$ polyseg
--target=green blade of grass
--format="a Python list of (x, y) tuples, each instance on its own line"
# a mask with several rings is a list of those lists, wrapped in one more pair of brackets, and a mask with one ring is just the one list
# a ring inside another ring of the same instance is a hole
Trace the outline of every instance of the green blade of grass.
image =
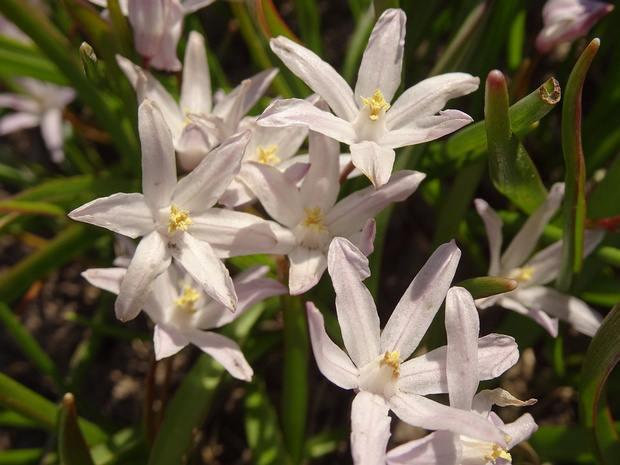
[(562, 116), (562, 145), (565, 163), (565, 190), (563, 206), (563, 241), (562, 256), (556, 286), (561, 292), (566, 292), (570, 289), (573, 275), (581, 269), (583, 258), (583, 248), (585, 213), (585, 167), (584, 156), (581, 141), (581, 94), (586, 75), (600, 44), (599, 39), (594, 39), (581, 55), (571, 73), (565, 91), (565, 97)]
[(253, 459), (252, 464), (259, 465), (281, 464), (285, 465), (293, 463), (287, 455), (275, 410), (267, 394), (264, 381), (255, 377), (252, 382), (248, 385), (245, 400), (245, 426), (248, 443), (252, 451)]
[(620, 303), (617, 303), (605, 318), (593, 339), (586, 353), (581, 372), (579, 403), (580, 421), (587, 434), (588, 439), (595, 454), (601, 464), (607, 465), (616, 464), (620, 453), (620, 444), (617, 433), (608, 410), (604, 392), (605, 383), (610, 373), (620, 359)]
[(74, 396), (70, 393), (66, 393), (63, 398), (60, 415), (58, 429), (59, 451), (60, 460), (63, 465), (94, 465), (90, 452), (81, 430), (78, 419)]

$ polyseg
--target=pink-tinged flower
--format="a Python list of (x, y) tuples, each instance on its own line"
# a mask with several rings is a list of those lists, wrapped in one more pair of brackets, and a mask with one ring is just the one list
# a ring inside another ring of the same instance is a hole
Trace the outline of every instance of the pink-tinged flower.
[[(544, 286), (556, 278), (560, 267), (562, 248), (562, 241), (557, 242), (531, 256), (543, 230), (561, 204), (564, 193), (564, 183), (557, 183), (552, 188), (547, 199), (528, 219), (501, 256), (502, 238), (502, 221), (495, 211), (483, 200), (475, 199), (475, 206), (485, 225), (489, 242), (490, 264), (488, 275), (509, 278), (518, 281), (518, 286), (514, 291), (476, 300), (476, 305), (481, 309), (496, 305), (519, 312), (533, 319), (542, 326), (555, 338), (558, 333), (558, 318), (562, 319), (584, 334), (593, 336), (600, 325), (602, 317), (581, 300)], [(586, 231), (584, 239), (584, 255), (591, 253), (603, 238), (604, 231)]]
[(280, 128), (267, 128), (256, 125), (256, 117), (246, 117), (239, 122), (238, 130), (248, 129), (252, 130), (252, 137), (245, 151), (239, 176), (233, 180), (219, 201), (220, 204), (230, 208), (241, 208), (256, 201), (256, 197), (249, 187), (241, 181), (246, 164), (251, 162), (263, 164), (274, 167), (292, 181), (296, 183), (302, 180), (308, 171), (309, 165), (308, 157), (295, 156), (308, 135), (308, 129), (302, 127)]
[[(336, 310), (346, 351), (334, 344), (326, 333), (322, 313), (310, 302), (307, 306), (312, 347), (319, 370), (332, 382), (342, 388), (355, 390), (357, 394), (353, 401), (351, 419), (352, 424), (351, 441), (352, 454), (355, 464), (378, 464), (384, 461), (390, 422), (388, 411), (392, 410), (399, 418), (409, 424), (432, 430), (444, 430), (495, 443), (500, 447), (506, 448), (503, 432), (478, 414), (444, 405), (423, 396), (448, 392), (451, 376), (446, 360), (447, 354), (458, 349), (451, 343), (421, 356), (407, 360), (419, 344), (443, 301), (452, 281), (460, 256), (460, 251), (453, 242), (443, 245), (436, 250), (414, 279), (395, 308), (385, 327), (381, 332), (377, 311), (371, 294), (361, 281), (370, 275), (367, 258), (345, 238), (335, 238), (329, 247), (328, 268), (336, 293)], [(518, 350), (513, 338), (493, 334), (477, 340), (472, 356), (478, 358), (479, 370), (468, 375), (481, 380), (494, 378), (514, 364), (518, 358)]]
[(288, 254), (290, 264), (289, 279), (289, 288), (291, 295), (300, 295), (316, 285), (327, 267), (327, 253), (331, 240), (336, 237), (345, 237), (354, 242), (366, 255), (372, 252), (375, 233), (374, 217), (391, 202), (404, 200), (415, 191), (425, 175), (418, 172), (405, 170), (395, 174), (383, 188), (377, 191), (371, 186), (356, 192), (338, 201), (340, 168), (339, 160), (340, 155), (338, 142), (319, 133), (311, 132), (309, 145), (310, 167), (300, 186), (275, 168), (266, 164), (251, 162), (245, 164), (237, 177), (255, 194), (269, 215), (294, 234), (296, 245)]
[[(168, 71), (177, 71), (181, 70), (181, 64), (177, 57), (177, 46), (182, 32), (183, 22), (185, 16), (211, 4), (216, 0), (186, 0), (182, 2), (178, 0), (119, 0), (121, 11), (127, 16), (134, 32), (134, 43), (137, 51), (148, 63), (152, 68)], [(100, 6), (107, 7), (107, 0), (88, 0)]]
[(271, 127), (305, 126), (349, 145), (353, 164), (379, 188), (390, 179), (395, 157), (395, 148), (431, 141), (457, 130), (472, 121), (471, 116), (456, 110), (442, 110), (449, 99), (471, 93), (478, 88), (479, 79), (464, 73), (451, 73), (429, 78), (406, 90), (397, 100), (390, 104), (400, 84), (406, 20), (404, 12), (399, 9), (388, 9), (382, 14), (373, 30), (363, 57), (354, 91), (334, 69), (309, 50), (284, 37), (271, 39), (271, 47), (289, 69), (308, 84), (310, 88), (325, 100), (334, 114), (319, 109), (307, 101), (294, 99), (276, 101), (269, 106), (258, 120), (258, 124)]
[[(253, 305), (268, 297), (279, 295), (286, 293), (286, 287), (274, 280), (265, 278), (268, 267), (253, 267), (236, 276), (233, 280), (238, 297), (237, 311), (233, 313), (227, 308), (202, 292), (200, 287), (189, 274), (181, 272), (180, 268), (173, 265), (156, 278), (153, 291), (144, 304), (144, 310), (155, 323), (154, 336), (155, 356), (157, 360), (173, 355), (190, 343), (196, 346), (215, 359), (234, 377), (247, 381), (251, 380), (253, 372), (237, 344), (229, 338), (207, 330), (221, 327), (237, 318)], [(105, 269), (90, 269), (81, 274), (93, 285), (118, 294), (122, 280), (127, 272), (127, 268), (109, 268)]]
[(544, 26), (536, 39), (536, 47), (540, 53), (547, 53), (560, 43), (573, 41), (582, 36), (586, 35), (593, 26), (604, 16), (614, 9), (614, 5), (594, 0), (547, 0), (542, 11)]
[(239, 170), (241, 157), (251, 135), (247, 131), (229, 139), (211, 153), (207, 163), (202, 163), (192, 172), (177, 182), (174, 153), (170, 132), (158, 107), (146, 99), (139, 109), (139, 127), (142, 149), (143, 193), (120, 193), (94, 200), (72, 211), (69, 215), (72, 219), (100, 226), (131, 238), (144, 236), (138, 245), (121, 285), (116, 303), (116, 316), (122, 320), (132, 319), (138, 314), (152, 290), (156, 278), (170, 266), (172, 257), (176, 258), (209, 295), (232, 311), (236, 308), (237, 298), (231, 278), (221, 259), (227, 256), (269, 252), (279, 244), (273, 228), (282, 229), (277, 225), (250, 214), (213, 208), (218, 199)]
[(19, 82), (27, 94), (18, 94), (8, 93), (0, 94), (0, 107), (10, 108), (17, 111), (0, 118), (0, 136), (19, 130), (40, 126), (43, 140), (51, 155), (52, 161), (59, 163), (64, 160), (62, 119), (62, 112), (65, 106), (75, 99), (76, 93), (74, 89), (66, 87), (61, 87), (50, 83), (29, 78), (20, 78)]
[(239, 131), (239, 122), (264, 93), (277, 73), (276, 69), (267, 70), (245, 80), (228, 94), (222, 96), (214, 102), (212, 91), (204, 39), (198, 32), (192, 31), (189, 37), (184, 60), (183, 82), (181, 87), (179, 104), (153, 75), (123, 57), (117, 55), (117, 62), (137, 92), (139, 103), (145, 97), (155, 101), (161, 108), (165, 119), (170, 129), (180, 165), (185, 171), (191, 171), (215, 147), (226, 139)]
[(477, 355), (479, 344), (479, 316), (472, 297), (465, 289), (456, 287), (449, 290), (446, 299), (446, 316), (445, 321), (448, 345), (446, 360), (448, 390), (451, 407), (465, 411), (474, 413), (497, 427), (503, 432), (507, 446), (504, 448), (492, 441), (473, 438), (468, 434), (457, 434), (444, 431), (437, 431), (421, 439), (408, 442), (389, 451), (386, 456), (386, 464), (391, 465), (433, 464), (440, 465), (481, 465), (501, 463), (508, 463), (512, 460), (508, 450), (528, 438), (538, 428), (530, 414), (525, 414), (511, 424), (505, 424), (491, 409), (493, 405), (504, 406), (526, 406), (535, 403), (534, 398), (524, 402), (517, 399), (503, 389), (484, 390), (476, 394), (478, 387), (479, 359)]

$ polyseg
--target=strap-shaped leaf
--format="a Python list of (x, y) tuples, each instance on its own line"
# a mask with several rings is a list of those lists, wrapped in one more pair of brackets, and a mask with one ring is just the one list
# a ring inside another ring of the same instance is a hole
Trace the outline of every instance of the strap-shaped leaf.
[(62, 465), (94, 465), (90, 452), (79, 425), (77, 411), (75, 405), (75, 399), (72, 393), (66, 393), (63, 399), (60, 416), (58, 432), (59, 440), (59, 453)]
[(581, 94), (586, 75), (600, 44), (599, 39), (594, 39), (584, 51), (578, 60), (569, 77), (565, 92), (565, 96), (562, 115), (562, 145), (565, 163), (565, 191), (563, 209), (563, 240), (562, 259), (556, 283), (559, 290), (566, 293), (571, 285), (573, 274), (581, 269), (583, 258), (583, 248), (585, 213), (585, 168), (584, 155), (581, 142)]
[(620, 456), (620, 442), (610, 414), (607, 408), (604, 392), (605, 382), (610, 373), (620, 359), (620, 303), (617, 303), (606, 317), (598, 331), (595, 335), (586, 353), (582, 368), (579, 400), (580, 420), (587, 433), (595, 455), (601, 464), (608, 465), (617, 464)]
[(497, 190), (506, 196), (525, 212), (532, 213), (547, 198), (547, 193), (536, 168), (517, 136), (513, 133), (510, 122), (507, 86), (503, 75), (498, 69), (490, 72), (487, 78), (485, 92), (485, 121), (487, 137), (490, 174), (493, 183)]

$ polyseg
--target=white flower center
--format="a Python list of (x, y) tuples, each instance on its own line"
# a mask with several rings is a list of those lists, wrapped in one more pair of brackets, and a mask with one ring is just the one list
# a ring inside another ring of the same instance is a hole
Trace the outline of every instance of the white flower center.
[(516, 268), (510, 272), (508, 278), (513, 279), (519, 282), (523, 282), (524, 283), (530, 281), (535, 271), (535, 268), (531, 266), (526, 266), (522, 268)]
[(403, 361), (400, 357), (400, 352), (396, 351), (390, 352), (386, 351), (384, 355), (380, 356), (368, 363), (360, 369), (360, 389), (384, 396), (384, 397), (389, 398), (398, 392), (398, 382), (400, 374), (400, 365)]
[[(461, 435), (460, 437), (463, 448), (461, 465), (480, 465), (490, 463), (495, 464), (498, 459), (502, 459), (512, 463), (512, 459), (511, 454), (507, 452), (507, 450), (494, 443), (474, 439)], [(505, 440), (508, 444), (511, 440), (511, 436), (506, 436)]]
[(353, 123), (355, 129), (359, 140), (379, 142), (379, 141), (386, 131), (386, 111), (390, 108), (390, 104), (385, 100), (380, 90), (378, 88), (369, 99), (361, 95), (364, 106), (360, 111)]
[(277, 145), (270, 145), (269, 147), (265, 148), (261, 145), (256, 148), (256, 161), (263, 164), (272, 165), (276, 165), (280, 163), (281, 159), (275, 155), (276, 151), (277, 151), (278, 147)]
[(316, 249), (317, 248), (323, 248), (329, 240), (329, 230), (323, 223), (325, 216), (321, 212), (320, 206), (316, 206), (312, 209), (304, 206), (304, 209), (306, 216), (298, 225), (295, 232), (299, 244), (305, 247)]
[(168, 232), (171, 233), (178, 230), (183, 231), (187, 231), (187, 226), (194, 224), (193, 220), (190, 217), (188, 211), (179, 209), (175, 204), (171, 204), (170, 209)]

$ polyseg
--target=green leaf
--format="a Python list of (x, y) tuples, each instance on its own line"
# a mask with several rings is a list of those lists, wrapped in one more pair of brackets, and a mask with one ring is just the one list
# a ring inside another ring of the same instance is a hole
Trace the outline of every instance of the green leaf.
[(305, 308), (298, 297), (285, 295), (280, 298), (284, 321), (284, 353), (282, 397), (282, 421), (285, 443), (294, 464), (299, 464), (302, 459), (305, 440), (306, 421), (308, 406), (308, 360), (310, 349), (308, 326)]
[(534, 165), (522, 144), (512, 130), (510, 120), (506, 82), (502, 73), (498, 69), (490, 72), (487, 78), (485, 90), (485, 119), (488, 147), (490, 175), (496, 189), (507, 197), (523, 210), (528, 213), (532, 213), (547, 198), (547, 192)]
[[(0, 404), (11, 410), (15, 411), (24, 417), (31, 420), (40, 426), (50, 431), (57, 431), (57, 427), (60, 410), (55, 404), (2, 373), (0, 373)], [(80, 427), (84, 434), (86, 440), (89, 445), (97, 444), (106, 440), (107, 436), (98, 426), (80, 418)]]
[(620, 359), (620, 303), (617, 303), (606, 317), (598, 331), (595, 335), (586, 353), (581, 372), (579, 403), (580, 421), (586, 432), (593, 451), (601, 464), (608, 465), (616, 464), (620, 453), (620, 444), (617, 433), (608, 410), (604, 393), (605, 383), (610, 373)]
[(0, 63), (2, 63), (2, 67), (0, 67), (0, 74), (5, 77), (12, 76), (26, 76), (60, 85), (67, 86), (67, 80), (59, 71), (55, 64), (41, 54), (40, 50), (34, 46), (17, 41), (0, 34)]
[(130, 164), (136, 174), (141, 172), (140, 150), (137, 136), (128, 118), (120, 118), (112, 104), (110, 99), (103, 95), (90, 81), (84, 73), (81, 62), (78, 56), (78, 51), (37, 6), (18, 0), (3, 0), (0, 4), (0, 11), (31, 38), (64, 75), (71, 86), (75, 88), (85, 103), (90, 107), (102, 126), (113, 138), (119, 151)]
[(74, 397), (72, 393), (66, 393), (63, 398), (59, 422), (58, 432), (59, 440), (59, 454), (62, 465), (94, 465), (90, 452), (80, 428)]
[(0, 276), (0, 301), (11, 303), (17, 299), (36, 281), (43, 278), (51, 272), (57, 269), (76, 255), (90, 247), (98, 236), (92, 233), (92, 229), (82, 225), (72, 224), (60, 232), (42, 248), (34, 252)]
[(39, 463), (40, 460), (44, 453), (43, 449), (37, 448), (30, 449), (21, 449), (7, 450), (0, 452), (0, 465), (30, 465), (34, 463)]
[(252, 464), (259, 465), (280, 464), (284, 465), (292, 463), (286, 453), (282, 438), (277, 416), (268, 396), (263, 381), (256, 377), (247, 387), (247, 392), (245, 400), (245, 424), (247, 439), (253, 454)]
[[(484, 120), (470, 125), (454, 134), (444, 143), (431, 144), (436, 150), (421, 160), (419, 170), (426, 173), (430, 176), (435, 176), (439, 173), (458, 171), (466, 161), (471, 163), (483, 157), (487, 148), (487, 138)], [(536, 90), (509, 107), (510, 129), (519, 137), (532, 130), (532, 126), (549, 113), (560, 100), (561, 91), (558, 82), (553, 78), (552, 77)]]
[(563, 241), (562, 256), (556, 286), (561, 292), (567, 292), (571, 286), (573, 274), (579, 272), (582, 266), (583, 256), (584, 225), (586, 212), (585, 201), (585, 182), (586, 178), (584, 156), (581, 141), (581, 122), (582, 90), (586, 75), (600, 44), (599, 39), (594, 39), (584, 51), (578, 60), (569, 77), (565, 92), (565, 97), (562, 116), (562, 145), (565, 163), (565, 192), (563, 204)]
[(62, 208), (54, 204), (41, 202), (15, 201), (0, 201), (0, 213), (22, 213), (38, 215), (53, 216), (58, 216), (65, 217), (67, 212)]
[(17, 319), (9, 307), (4, 302), (0, 301), (0, 321), (15, 340), (26, 357), (40, 373), (50, 377), (54, 382), (58, 389), (63, 389), (64, 383), (54, 363), (37, 341), (24, 327)]

